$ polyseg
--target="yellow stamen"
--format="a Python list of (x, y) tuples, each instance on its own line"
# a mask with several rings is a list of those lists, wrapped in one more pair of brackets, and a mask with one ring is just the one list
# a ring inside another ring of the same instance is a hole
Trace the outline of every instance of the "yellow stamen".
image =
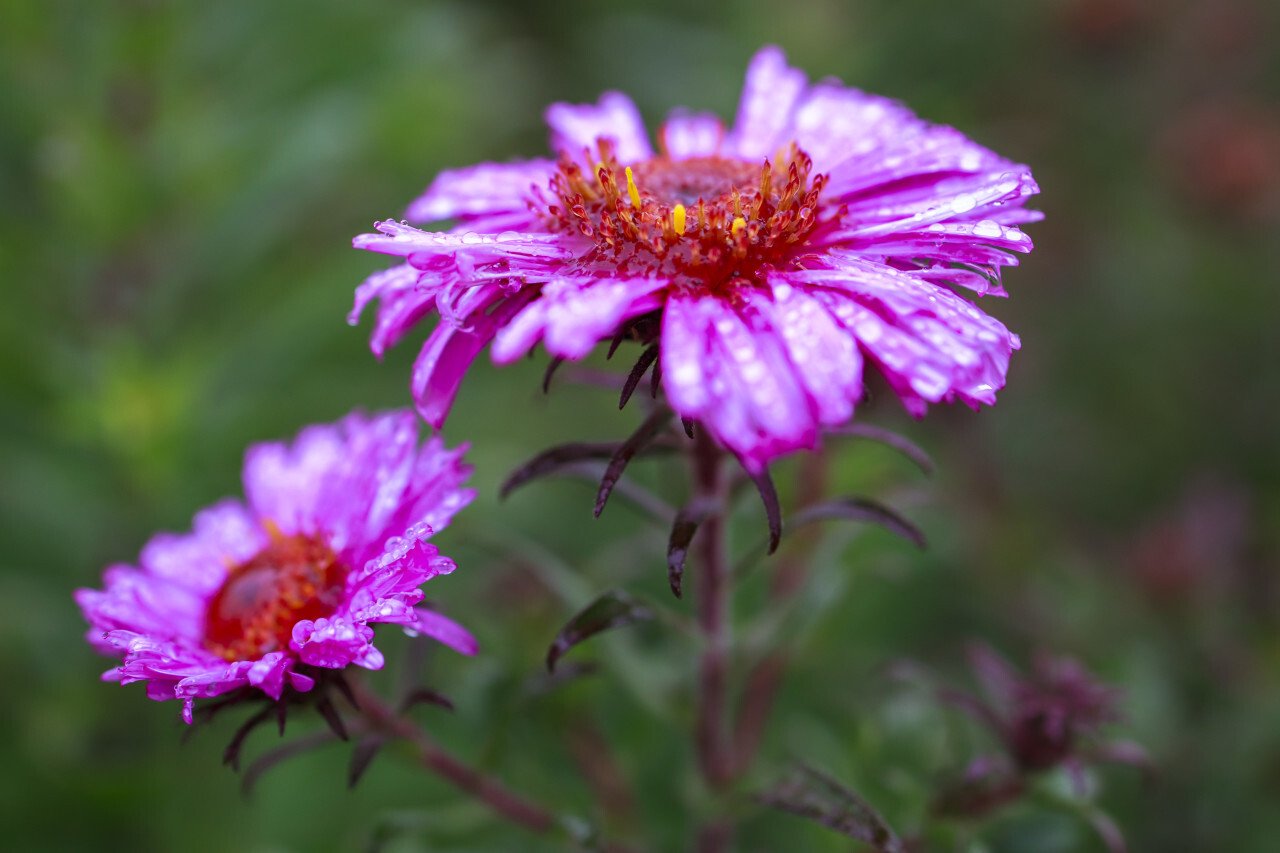
[(679, 235), (685, 234), (686, 220), (686, 212), (685, 207), (681, 204), (676, 204), (672, 211), (672, 221), (674, 230)]
[(641, 208), (641, 201), (638, 189), (635, 183), (631, 167), (626, 167), (625, 172), (628, 192), (633, 207), (638, 210)]
[(742, 213), (741, 200), (737, 189), (733, 188), (732, 192), (733, 210), (735, 217), (741, 217)]
[(733, 220), (731, 227), (731, 234), (736, 238), (746, 227), (746, 222), (740, 215)]

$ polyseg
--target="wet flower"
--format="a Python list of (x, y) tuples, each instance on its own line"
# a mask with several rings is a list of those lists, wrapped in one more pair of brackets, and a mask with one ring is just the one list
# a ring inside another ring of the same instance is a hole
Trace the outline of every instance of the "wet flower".
[(438, 437), (418, 446), (417, 418), (409, 411), (367, 417), (354, 413), (335, 425), (309, 426), (291, 444), (265, 443), (248, 449), (243, 473), (247, 502), (228, 499), (196, 514), (190, 534), (157, 534), (143, 549), (137, 566), (117, 565), (106, 569), (104, 590), (78, 589), (76, 599), (91, 626), (86, 638), (100, 652), (123, 657), (121, 665), (104, 673), (104, 681), (145, 682), (150, 699), (183, 699), (185, 720), (191, 723), (193, 701), (249, 686), (279, 700), (288, 686), (301, 693), (313, 689), (317, 674), (353, 665), (376, 670), (384, 665), (370, 623), (391, 623), (434, 638), (465, 654), (476, 653), (475, 641), (465, 629), (437, 613), (419, 606), (424, 581), (453, 570), (455, 564), (426, 541), (474, 498), (474, 492), (461, 486), (471, 470), (460, 460), (465, 447), (447, 451)]
[(353, 241), (357, 247), (405, 258), (400, 266), (375, 274), (358, 288), (352, 323), (372, 299), (381, 300), (370, 348), (379, 355), (432, 310), (442, 315), (413, 368), (413, 392), (421, 413), (433, 425), (444, 421), (468, 365), (487, 344), (496, 363), (511, 363), (540, 342), (556, 358), (582, 359), (602, 340), (632, 338), (654, 347), (662, 390), (678, 415), (701, 423), (753, 468), (789, 450), (817, 446), (823, 429), (849, 421), (862, 394), (864, 361), (876, 365), (913, 415), (922, 416), (929, 402), (993, 403), (1019, 338), (956, 291), (1003, 295), (999, 271), (1032, 245), (1018, 226), (1042, 217), (1022, 205), (1038, 190), (1028, 168), (1003, 159), (952, 129), (923, 122), (900, 104), (827, 81), (812, 85), (774, 48), (765, 48), (750, 63), (735, 126), (728, 131), (715, 116), (675, 112), (660, 129), (655, 154), (635, 106), (625, 95), (610, 91), (594, 105), (554, 104), (546, 113), (558, 159), (478, 166), (442, 173), (407, 212), (413, 222), (458, 221), (450, 232), (426, 232), (392, 221)]

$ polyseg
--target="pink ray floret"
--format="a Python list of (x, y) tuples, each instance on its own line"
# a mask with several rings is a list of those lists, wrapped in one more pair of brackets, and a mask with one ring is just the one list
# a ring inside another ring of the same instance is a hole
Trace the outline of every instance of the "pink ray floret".
[(753, 469), (781, 454), (818, 445), (824, 429), (849, 421), (863, 394), (863, 366), (874, 365), (916, 417), (936, 402), (994, 403), (1020, 339), (961, 293), (1003, 296), (1000, 273), (1033, 247), (1020, 226), (1042, 217), (1023, 205), (1039, 190), (1027, 167), (1004, 159), (954, 129), (925, 122), (899, 103), (827, 81), (812, 84), (772, 46), (751, 60), (735, 124), (728, 129), (713, 115), (675, 112), (658, 132), (656, 154), (633, 102), (613, 91), (593, 105), (555, 104), (546, 112), (556, 159), (476, 166), (441, 174), (407, 212), (413, 222), (455, 221), (449, 232), (426, 231), (388, 220), (355, 240), (355, 246), (405, 259), (401, 265), (371, 276), (358, 290), (351, 323), (374, 298), (380, 301), (370, 346), (379, 356), (431, 312), (441, 317), (415, 364), (412, 385), (419, 411), (435, 426), (443, 423), (470, 362), (489, 344), (494, 362), (509, 363), (540, 343), (554, 356), (577, 360), (621, 332), (658, 345), (662, 392), (679, 416), (699, 422)]
[(463, 627), (420, 604), (423, 583), (456, 567), (427, 540), (473, 499), (475, 491), (462, 487), (471, 469), (461, 461), (465, 447), (448, 450), (437, 436), (419, 447), (417, 416), (403, 411), (367, 417), (355, 412), (336, 424), (307, 427), (292, 443), (263, 443), (248, 449), (243, 472), (246, 501), (227, 499), (196, 514), (190, 534), (158, 534), (145, 545), (137, 566), (117, 565), (106, 569), (103, 590), (81, 589), (74, 595), (91, 627), (86, 637), (98, 651), (123, 658), (121, 665), (104, 673), (104, 681), (146, 682), (150, 698), (184, 700), (184, 718), (191, 723), (193, 701), (250, 685), (278, 700), (287, 686), (304, 693), (313, 687), (318, 670), (384, 666), (371, 623), (389, 623), (432, 637), (465, 654), (476, 654), (477, 643)]

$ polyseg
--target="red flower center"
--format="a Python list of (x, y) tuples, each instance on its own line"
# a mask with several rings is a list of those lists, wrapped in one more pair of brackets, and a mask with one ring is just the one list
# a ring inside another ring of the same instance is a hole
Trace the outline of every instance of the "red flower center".
[(256, 659), (267, 653), (287, 648), (296, 622), (306, 619), (315, 620), (332, 614), (342, 600), (347, 572), (330, 547), (317, 536), (285, 536), (270, 526), (270, 542), (264, 549), (247, 561), (231, 569), (219, 591), (211, 598), (206, 615), (205, 647), (229, 661)]
[(555, 199), (540, 198), (535, 208), (546, 217), (552, 230), (580, 232), (596, 244), (578, 263), (586, 269), (603, 264), (623, 275), (677, 276), (695, 280), (713, 291), (734, 278), (755, 279), (760, 266), (783, 263), (817, 225), (818, 199), (827, 177), (811, 176), (812, 159), (794, 145), (762, 164), (716, 156), (675, 160), (663, 155), (621, 168), (607, 139), (598, 142), (599, 161), (592, 175), (570, 157), (562, 155), (551, 186)]

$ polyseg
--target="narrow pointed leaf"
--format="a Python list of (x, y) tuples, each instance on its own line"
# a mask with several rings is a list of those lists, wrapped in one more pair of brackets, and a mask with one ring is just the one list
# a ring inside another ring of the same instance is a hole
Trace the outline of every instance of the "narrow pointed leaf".
[(787, 779), (769, 791), (757, 797), (760, 802), (776, 809), (815, 821), (833, 830), (870, 845), (881, 853), (905, 853), (905, 847), (880, 814), (860, 796), (834, 779), (808, 765), (800, 765)]
[(450, 711), (454, 711), (454, 705), (448, 698), (433, 690), (426, 688), (418, 688), (411, 691), (402, 701), (400, 707), (401, 713), (418, 704), (431, 704)]
[(757, 473), (752, 473), (748, 471), (759, 492), (765, 508), (769, 531), (769, 544), (767, 553), (771, 554), (775, 552), (780, 542), (782, 531), (782, 516), (780, 504), (774, 484), (766, 468)]
[(277, 748), (259, 757), (247, 767), (241, 778), (241, 794), (246, 797), (250, 795), (257, 782), (265, 772), (286, 759), (306, 752), (334, 739), (333, 734), (328, 730), (322, 730), (298, 739)]
[(340, 739), (344, 741), (348, 740), (348, 733), (340, 715), (328, 697), (322, 697), (316, 703), (316, 708), (328, 725), (331, 731)]
[(695, 499), (678, 512), (672, 526), (669, 538), (667, 557), (669, 583), (673, 593), (677, 599), (682, 598), (682, 579), (689, 546), (699, 526), (712, 510), (712, 506), (708, 501)]
[(371, 734), (363, 737), (357, 742), (353, 750), (348, 770), (348, 789), (354, 789), (376, 756), (386, 740), (383, 736)]
[(556, 663), (564, 654), (579, 643), (604, 631), (628, 625), (640, 621), (651, 620), (655, 616), (649, 608), (638, 602), (622, 590), (615, 590), (602, 595), (573, 617), (560, 631), (549, 648), (546, 659), (548, 671), (554, 673)]
[(822, 520), (836, 519), (876, 523), (921, 549), (926, 546), (926, 537), (918, 527), (894, 510), (870, 498), (849, 496), (809, 506), (792, 514), (789, 524), (794, 528)]
[(606, 356), (606, 360), (610, 360), (613, 356), (622, 342), (627, 336), (629, 331), (628, 327), (624, 325), (618, 329), (609, 346)]
[(623, 409), (631, 397), (649, 367), (654, 363), (658, 353), (658, 345), (653, 345), (643, 351), (632, 368), (622, 388), (619, 404), (619, 409)]
[(656, 437), (669, 420), (671, 415), (670, 411), (664, 408), (660, 408), (648, 416), (637, 430), (620, 446), (610, 459), (598, 490), (593, 515), (598, 518), (604, 508), (609, 496), (631, 459)]
[(236, 732), (224, 751), (222, 764), (231, 766), (234, 771), (239, 771), (240, 763), (240, 755), (247, 736), (268, 718), (274, 709), (270, 707), (263, 709), (244, 722)]
[(338, 690), (348, 702), (353, 709), (359, 710), (359, 704), (354, 694), (345, 678), (340, 671), (334, 671), (331, 676), (331, 681)]
[(552, 358), (549, 363), (545, 372), (542, 387), (544, 394), (548, 393), (553, 375), (566, 359), (557, 356)]
[(934, 475), (936, 467), (931, 458), (923, 449), (903, 436), (888, 430), (865, 424), (850, 423), (830, 430), (833, 434), (865, 439), (881, 443), (896, 450), (916, 464), (927, 475)]
[[(676, 515), (676, 509), (654, 494), (630, 479), (622, 477), (614, 485), (610, 495), (617, 495), (631, 503), (634, 507), (641, 510), (663, 525), (671, 524)], [(606, 467), (597, 462), (586, 461), (566, 466), (556, 474), (588, 481), (598, 489)], [(656, 445), (651, 445), (644, 453), (656, 450)]]
[(612, 458), (622, 445), (616, 442), (607, 443), (573, 443), (555, 446), (540, 453), (515, 470), (502, 485), (499, 492), (500, 498), (505, 498), (515, 489), (532, 480), (555, 472), (564, 467), (584, 460)]

